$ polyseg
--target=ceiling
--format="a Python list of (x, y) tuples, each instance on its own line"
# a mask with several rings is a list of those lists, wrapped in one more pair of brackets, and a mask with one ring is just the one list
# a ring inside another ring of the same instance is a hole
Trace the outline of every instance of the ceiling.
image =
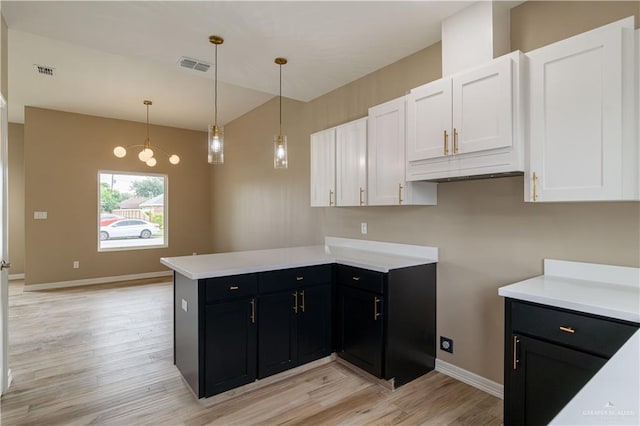
[[(207, 40), (214, 33), (226, 39), (218, 49), (219, 121), (228, 123), (278, 94), (278, 66), (272, 61), (279, 55), (290, 60), (283, 68), (283, 96), (302, 101), (308, 101), (394, 62), (440, 40), (440, 22), (473, 2), (441, 1), (323, 1), (250, 2), (186, 1), (2, 1), (2, 11), (8, 26), (9, 122), (24, 122), (24, 105), (145, 122), (146, 112), (142, 100), (153, 100), (150, 117), (152, 123), (204, 131), (213, 117), (213, 67), (206, 73), (182, 69), (176, 63), (184, 56), (214, 64), (214, 46)], [(43, 76), (34, 71), (34, 64), (55, 67), (55, 76)]]

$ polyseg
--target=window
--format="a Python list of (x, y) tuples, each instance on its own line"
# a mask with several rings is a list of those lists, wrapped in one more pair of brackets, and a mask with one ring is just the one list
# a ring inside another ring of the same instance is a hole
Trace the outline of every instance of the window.
[(155, 174), (142, 174), (100, 171), (98, 175), (99, 187), (98, 194), (98, 209), (99, 213), (97, 223), (98, 251), (104, 251), (167, 247), (167, 176)]

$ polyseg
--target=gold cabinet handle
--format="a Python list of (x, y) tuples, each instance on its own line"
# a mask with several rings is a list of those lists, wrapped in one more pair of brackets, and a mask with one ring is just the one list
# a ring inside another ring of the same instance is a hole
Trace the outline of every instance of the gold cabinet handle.
[(297, 291), (292, 294), (292, 295), (294, 298), (294, 304), (293, 309), (296, 314), (298, 313), (298, 293)]
[(458, 133), (456, 128), (454, 128), (453, 139), (453, 152), (454, 154), (458, 153)]
[(305, 313), (305, 291), (301, 291), (300, 294), (301, 298), (301, 302), (299, 307), (300, 307), (301, 312)]
[(331, 189), (329, 192), (329, 206), (333, 206), (334, 205), (333, 196), (334, 193)]
[(517, 346), (520, 341), (519, 340), (517, 336), (513, 336), (513, 370), (515, 370), (517, 369), (517, 365), (519, 362), (518, 358), (517, 357)]
[(304, 278), (304, 276), (296, 276), (296, 281), (302, 281)]
[(363, 195), (364, 193), (364, 189), (361, 187), (360, 186), (359, 201), (360, 206), (364, 205)]
[(444, 147), (444, 154), (445, 156), (448, 155), (449, 151), (448, 150), (448, 135), (446, 130), (444, 130), (444, 135), (443, 139)]
[(355, 281), (359, 281), (360, 279), (360, 277), (358, 276), (354, 276), (351, 278)]
[(237, 286), (233, 285), (229, 287), (229, 290), (237, 290), (240, 288)]
[(404, 188), (401, 183), (398, 186), (398, 195), (399, 205), (401, 205), (404, 200), (403, 201), (402, 195), (402, 191)]
[(575, 332), (575, 330), (573, 328), (569, 327), (560, 326), (559, 329), (564, 332), (572, 334), (576, 333)]
[(251, 313), (250, 320), (251, 318), (251, 323), (255, 323), (255, 299), (252, 298), (250, 301), (251, 309)]
[(377, 298), (379, 297), (374, 296), (374, 321), (377, 321), (378, 317), (381, 315), (378, 311), (378, 303), (379, 303), (381, 299)]
[(538, 196), (537, 193), (537, 185), (538, 177), (536, 173), (537, 172), (533, 172), (532, 178), (533, 182), (533, 200), (534, 202), (537, 201)]

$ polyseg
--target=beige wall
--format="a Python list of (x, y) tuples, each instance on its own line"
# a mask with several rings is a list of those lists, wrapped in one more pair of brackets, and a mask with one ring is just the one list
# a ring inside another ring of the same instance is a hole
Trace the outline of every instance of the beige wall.
[(219, 252), (318, 244), (323, 238), (323, 230), (319, 223), (322, 212), (309, 207), (309, 138), (306, 109), (306, 104), (283, 98), (283, 132), (288, 138), (288, 158), (290, 168), (276, 171), (273, 167), (273, 136), (278, 130), (278, 99), (274, 97), (271, 101), (235, 120), (225, 128), (225, 164), (211, 166), (212, 188), (211, 199), (214, 251)]
[[(150, 170), (133, 155), (117, 160), (111, 150), (117, 145), (129, 145), (143, 142), (146, 134), (146, 124), (28, 107), (25, 111), (24, 140), (25, 175), (25, 253), (26, 285), (43, 283), (161, 271), (166, 269), (159, 262), (159, 257), (211, 252), (209, 195), (210, 189), (209, 169), (206, 159), (206, 133), (151, 125), (150, 137), (153, 144), (169, 152), (177, 152), (181, 158), (180, 165), (172, 166), (163, 158), (158, 158), (158, 165)], [(106, 252), (97, 252), (97, 199), (98, 193), (97, 174), (99, 170), (164, 173), (168, 175), (169, 219), (169, 247), (164, 249), (152, 249)], [(48, 211), (48, 220), (33, 220), (33, 211)], [(72, 269), (73, 260), (80, 260), (80, 269)]]
[(25, 220), (24, 173), (24, 126), (21, 124), (9, 123), (8, 134), (8, 184), (9, 232), (8, 236), (9, 252), (9, 260), (11, 263), (10, 275), (24, 274), (24, 254)]
[[(502, 382), (503, 336), (503, 301), (496, 293), (500, 286), (542, 273), (543, 258), (555, 258), (640, 267), (640, 203), (584, 203), (528, 204), (523, 202), (523, 177), (518, 177), (439, 184), (438, 205), (434, 207), (309, 208), (309, 133), (367, 115), (368, 107), (402, 95), (411, 88), (441, 77), (440, 44), (436, 44), (304, 105), (288, 102), (285, 115), (291, 146), (291, 170), (280, 172), (266, 170), (271, 166), (270, 136), (278, 122), (274, 102), (267, 103), (227, 126), (227, 142), (232, 150), (224, 167), (212, 171), (212, 210), (215, 250), (222, 251), (287, 245), (296, 236), (299, 243), (319, 243), (325, 235), (437, 246), (441, 249), (438, 270), (438, 334), (454, 338), (454, 355), (438, 351), (439, 358), (497, 382)], [(512, 11), (512, 49), (528, 50), (632, 14), (638, 19), (638, 2), (602, 3), (580, 2), (536, 2), (523, 4)], [(360, 222), (368, 222), (369, 235), (359, 235)], [(294, 223), (288, 214), (297, 211)], [(300, 185), (300, 191), (291, 190), (294, 185)]]

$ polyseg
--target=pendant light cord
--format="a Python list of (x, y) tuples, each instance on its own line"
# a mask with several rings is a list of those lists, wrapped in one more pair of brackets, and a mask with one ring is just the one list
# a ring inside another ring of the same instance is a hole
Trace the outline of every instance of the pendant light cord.
[(280, 73), (279, 80), (279, 134), (281, 137), (282, 133), (282, 64), (279, 64), (279, 75)]
[(218, 82), (217, 75), (218, 67), (217, 62), (218, 44), (215, 44), (215, 62), (214, 73), (215, 83), (214, 88), (215, 86), (214, 93), (214, 125), (217, 129), (217, 92)]
[(149, 104), (146, 105), (147, 111), (146, 110), (147, 131), (147, 135), (145, 143), (145, 149), (149, 147), (150, 143), (149, 132)]

